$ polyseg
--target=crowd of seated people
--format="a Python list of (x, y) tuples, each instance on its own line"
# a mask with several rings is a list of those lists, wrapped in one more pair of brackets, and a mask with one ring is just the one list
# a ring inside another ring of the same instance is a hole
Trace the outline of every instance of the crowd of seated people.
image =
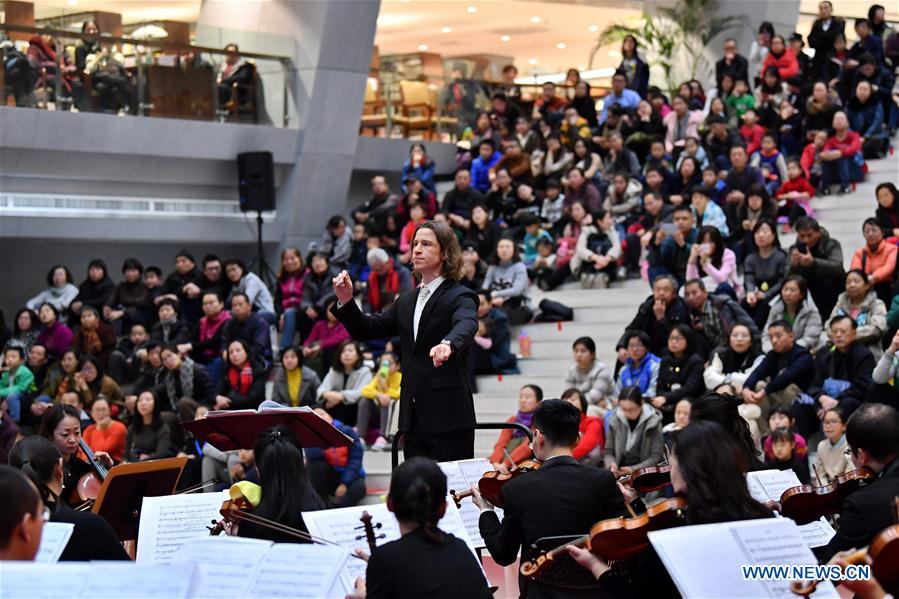
[[(354, 435), (360, 448), (385, 449), (393, 434), (404, 350), (391, 338), (357, 344), (332, 314), (332, 277), (343, 268), (351, 273), (363, 311), (380, 314), (415, 284), (409, 265), (409, 235), (427, 218), (448, 224), (463, 244), (463, 283), (479, 293), (479, 327), (471, 357), (473, 373), (518, 373), (511, 326), (561, 318), (552, 305), (532, 302), (532, 284), (549, 291), (571, 280), (586, 288), (605, 288), (625, 278), (645, 278), (653, 288), (618, 341), (615, 364), (600, 363), (593, 338), (582, 336), (573, 345), (574, 362), (565, 377), (569, 400), (579, 408), (590, 443), (575, 455), (620, 473), (661, 459), (663, 428), (675, 429), (687, 403), (714, 390), (728, 392), (758, 435), (771, 433), (771, 460), (789, 462), (799, 443), (772, 430), (771, 415), (786, 410), (792, 428), (805, 440), (822, 431), (834, 448), (840, 444), (838, 429), (863, 402), (899, 403), (896, 381), (899, 317), (896, 259), (899, 239), (899, 192), (893, 182), (877, 184), (876, 200), (857, 240), (836, 240), (813, 216), (815, 196), (847, 191), (865, 176), (865, 161), (889, 151), (899, 109), (889, 92), (899, 55), (876, 51), (870, 35), (848, 50), (838, 30), (826, 44), (819, 35), (808, 41), (819, 51), (810, 63), (795, 55), (802, 38), (764, 35), (761, 65), (742, 57), (733, 39), (724, 42), (724, 57), (716, 64), (717, 86), (708, 92), (691, 80), (670, 97), (648, 83), (635, 39), (624, 39), (623, 60), (600, 112), (584, 100), (583, 85), (571, 101), (546, 84), (529, 117), (513, 92), (494, 99), (494, 111), (478, 119), (477, 136), (447, 192), (437, 198), (433, 163), (422, 144), (412, 144), (398, 191), (380, 174), (371, 180), (371, 196), (347, 215), (331, 217), (313, 251), (284, 248), (275, 285), (270, 288), (239, 259), (177, 252), (170, 273), (125, 256), (117, 283), (102, 260), (91, 260), (79, 285), (65, 264), (54, 265), (3, 338), (5, 371), (0, 382), (4, 429), (37, 430), (45, 413), (59, 404), (73, 405), (96, 447), (126, 462), (182, 453), (197, 458), (197, 472), (225, 472), (233, 479), (253, 474), (252, 456), (200, 447), (176, 425), (212, 410), (258, 408), (271, 380), (273, 400), (281, 405), (314, 407)], [(362, 473), (359, 459), (324, 453), (321, 480), (339, 505)], [(526, 425), (543, 392), (524, 387), (515, 421)], [(797, 241), (784, 249), (778, 235), (795, 230)], [(76, 63), (91, 56), (89, 39), (76, 54)], [(513, 435), (502, 446), (528, 449)], [(844, 270), (844, 251), (854, 251), (851, 269)], [(242, 68), (230, 62), (229, 77)]]
[[(21, 52), (15, 45), (4, 43), (5, 77), (6, 89), (2, 93), (12, 95), (17, 106), (32, 106), (45, 107), (50, 103), (79, 111), (105, 112), (116, 114), (134, 114), (140, 99), (138, 95), (139, 87), (135, 71), (127, 67), (127, 62), (118, 45), (100, 40), (101, 32), (96, 20), (89, 20), (82, 23), (80, 39), (73, 43), (67, 39), (57, 39), (51, 33), (52, 27), (43, 33), (33, 35)], [(219, 110), (240, 114), (239, 108), (256, 101), (262, 91), (260, 86), (254, 85), (257, 76), (255, 64), (240, 56), (238, 45), (230, 42), (224, 48), (225, 53), (214, 73)], [(178, 54), (178, 66), (184, 70), (213, 72), (214, 66), (196, 50)]]

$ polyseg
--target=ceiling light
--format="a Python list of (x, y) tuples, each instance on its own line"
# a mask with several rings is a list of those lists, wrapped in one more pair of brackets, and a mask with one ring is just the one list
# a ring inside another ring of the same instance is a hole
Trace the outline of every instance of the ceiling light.
[(501, 37), (501, 41), (505, 43), (505, 42), (509, 42), (511, 39), (512, 38), (508, 35), (504, 35), (502, 36)]
[(418, 50), (422, 52), (424, 52), (428, 50), (428, 45), (426, 44), (421, 44), (418, 46)]
[(557, 49), (563, 50), (567, 47), (565, 43), (564, 42), (560, 42), (556, 44)]
[(445, 26), (441, 28), (441, 32), (447, 34), (447, 33), (451, 33), (452, 29), (452, 28), (448, 26)]
[(591, 25), (588, 27), (588, 31), (593, 32), (597, 32), (599, 31), (599, 27), (596, 25)]
[(533, 23), (537, 24), (541, 22), (541, 18), (538, 16), (532, 16), (530, 20)]
[(529, 59), (528, 62), (531, 65), (536, 65), (538, 62), (537, 58), (533, 57)]
[(475, 6), (468, 6), (467, 11), (469, 13), (473, 14), (478, 12), (478, 8)]

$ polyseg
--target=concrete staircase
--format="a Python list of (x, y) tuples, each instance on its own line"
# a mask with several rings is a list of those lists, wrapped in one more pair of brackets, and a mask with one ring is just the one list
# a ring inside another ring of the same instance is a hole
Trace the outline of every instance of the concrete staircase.
[[(567, 370), (572, 362), (571, 347), (574, 340), (582, 336), (591, 336), (596, 343), (598, 359), (610, 365), (615, 361), (615, 346), (625, 327), (632, 320), (639, 304), (651, 293), (648, 284), (642, 280), (630, 280), (613, 284), (608, 290), (582, 290), (577, 283), (571, 283), (556, 291), (547, 293), (532, 287), (532, 297), (535, 307), (542, 298), (549, 298), (574, 308), (574, 322), (533, 324), (513, 329), (515, 339), (523, 327), (532, 339), (532, 358), (519, 361), (520, 375), (478, 377), (478, 393), (474, 396), (478, 422), (502, 422), (516, 412), (519, 387), (527, 383), (540, 385), (546, 398), (557, 397), (563, 389)], [(878, 183), (899, 180), (899, 161), (893, 156), (869, 163), (868, 181), (860, 184), (852, 194), (815, 198), (812, 203), (816, 216), (832, 235), (842, 243), (845, 263), (848, 268), (854, 250), (864, 242), (861, 231), (863, 219), (874, 215), (877, 205), (874, 191)], [(364, 466), (368, 475), (369, 501), (376, 501), (378, 491), (386, 491), (389, 485), (390, 453), (366, 452)], [(496, 431), (477, 431), (474, 451), (477, 457), (489, 457), (498, 434)], [(780, 236), (782, 245), (786, 248), (794, 242), (795, 234)], [(517, 348), (517, 341), (513, 341), (513, 351)]]

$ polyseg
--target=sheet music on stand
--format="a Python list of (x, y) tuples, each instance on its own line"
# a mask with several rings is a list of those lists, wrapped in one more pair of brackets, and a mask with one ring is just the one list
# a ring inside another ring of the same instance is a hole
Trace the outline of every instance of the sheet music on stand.
[(784, 470), (767, 470), (748, 472), (746, 476), (748, 489), (752, 497), (761, 503), (772, 502), (779, 502), (784, 491), (788, 489), (802, 484), (792, 469)]
[[(790, 580), (748, 580), (744, 578), (742, 565), (817, 565), (817, 560), (803, 539), (795, 522), (787, 518), (767, 518), (755, 520), (680, 527), (648, 533), (649, 539), (681, 594), (686, 597), (750, 597), (791, 598), (796, 596), (790, 591)], [(831, 582), (823, 581), (812, 596), (819, 599), (840, 597)]]
[(35, 557), (35, 562), (48, 563), (54, 563), (58, 561), (72, 535), (74, 528), (74, 524), (70, 523), (56, 522), (46, 522), (43, 527), (42, 535), (38, 553)]
[(177, 551), (187, 540), (210, 536), (207, 528), (213, 519), (217, 520), (221, 518), (219, 511), (223, 503), (228, 497), (228, 491), (217, 493), (194, 493), (143, 498), (140, 516), (136, 561), (142, 564), (167, 563), (172, 561)]
[[(337, 543), (351, 552), (358, 548), (368, 553), (368, 547), (360, 518), (364, 510), (371, 515), (379, 546), (400, 538), (401, 534), (395, 517), (387, 508), (385, 503), (370, 505), (366, 505), (301, 513), (311, 535)], [(476, 557), (476, 552), (459, 512), (454, 503), (450, 500), (445, 516), (437, 523), (440, 529), (463, 540)], [(352, 589), (356, 578), (365, 576), (366, 562), (350, 556), (343, 571), (343, 582), (347, 589)]]
[(196, 570), (192, 564), (157, 564), (143, 565), (132, 562), (101, 562), (38, 563), (34, 562), (3, 562), (0, 580), (0, 596), (4, 599), (58, 599), (82, 597), (120, 599), (167, 599), (188, 598)]
[(827, 521), (823, 515), (819, 520), (816, 520), (804, 525), (798, 525), (800, 532), (808, 547), (812, 549), (827, 545), (836, 533), (833, 527)]
[(330, 593), (333, 581), (339, 577), (350, 554), (345, 548), (310, 544), (277, 544), (264, 540), (222, 536), (210, 537), (185, 541), (176, 555), (177, 562), (196, 564), (198, 572), (191, 590), (191, 597), (209, 597), (218, 599), (224, 597), (344, 597), (346, 593), (341, 585), (338, 592)]
[[(464, 491), (477, 485), (484, 473), (494, 469), (486, 458), (443, 462), (438, 464), (447, 477), (447, 491)], [(479, 527), (480, 510), (469, 497), (461, 502), (459, 510), (462, 519), (475, 548), (486, 548), (486, 544), (480, 534)], [(496, 508), (495, 511), (501, 522), (503, 518), (503, 512), (502, 508)], [(447, 503), (454, 503), (452, 497), (448, 496)]]

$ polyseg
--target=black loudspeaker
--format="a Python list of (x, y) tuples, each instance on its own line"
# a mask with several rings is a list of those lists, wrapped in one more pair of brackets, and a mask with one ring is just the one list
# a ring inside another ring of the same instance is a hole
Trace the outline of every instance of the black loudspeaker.
[(239, 153), (237, 159), (239, 183), (239, 207), (242, 212), (271, 211), (275, 209), (275, 191), (272, 153), (267, 151)]

